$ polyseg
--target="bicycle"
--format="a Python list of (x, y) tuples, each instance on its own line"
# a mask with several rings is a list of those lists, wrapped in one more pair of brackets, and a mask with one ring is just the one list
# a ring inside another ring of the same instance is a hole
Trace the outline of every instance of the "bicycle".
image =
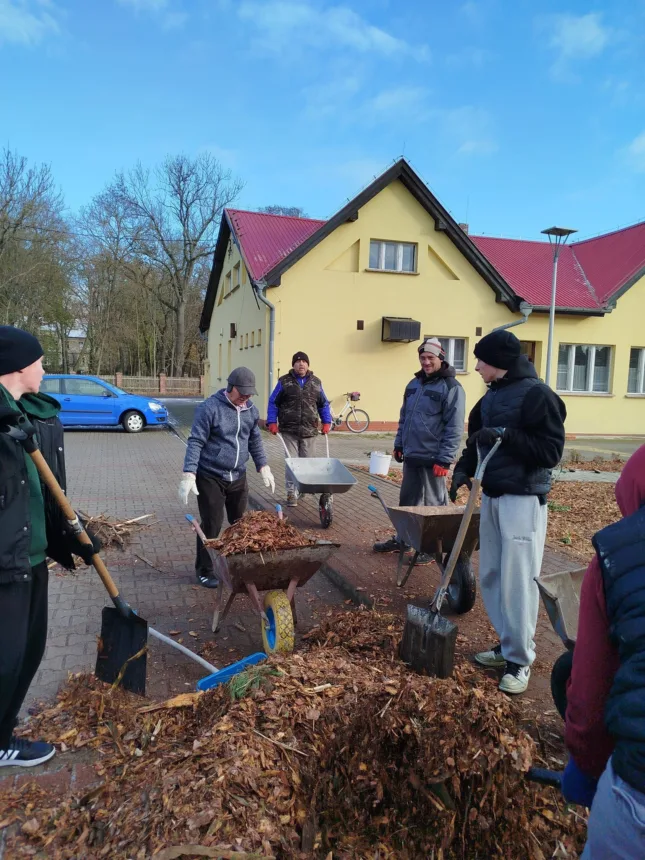
[(355, 408), (354, 403), (360, 400), (360, 392), (349, 392), (344, 394), (346, 401), (342, 409), (337, 415), (332, 411), (332, 429), (336, 429), (342, 424), (344, 419), (348, 430), (353, 433), (360, 433), (364, 432), (368, 429), (370, 421), (368, 413), (364, 410)]

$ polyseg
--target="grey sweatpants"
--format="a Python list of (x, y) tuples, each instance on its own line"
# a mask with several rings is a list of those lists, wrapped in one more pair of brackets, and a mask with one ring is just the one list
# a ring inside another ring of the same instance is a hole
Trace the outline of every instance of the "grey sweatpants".
[(537, 496), (504, 495), (498, 498), (491, 498), (483, 493), (481, 506), (479, 575), (482, 598), (490, 620), (498, 635), (504, 658), (522, 666), (530, 666), (536, 657), (534, 637), (538, 614), (539, 594), (535, 580), (540, 574), (547, 526), (547, 505), (541, 505)]
[[(293, 434), (285, 433), (281, 433), (288, 451), (290, 458), (307, 458), (315, 456), (316, 437), (301, 438)], [(287, 493), (293, 493), (297, 491), (294, 483), (285, 478), (285, 485)]]
[(645, 855), (645, 794), (636, 790), (614, 772), (611, 758), (600, 778), (588, 820), (587, 842), (581, 860), (641, 860)]

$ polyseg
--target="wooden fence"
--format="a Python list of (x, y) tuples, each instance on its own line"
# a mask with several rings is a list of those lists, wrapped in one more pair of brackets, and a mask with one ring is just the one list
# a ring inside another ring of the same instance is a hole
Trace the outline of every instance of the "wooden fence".
[(113, 376), (103, 377), (132, 394), (157, 395), (172, 397), (199, 397), (204, 395), (204, 377), (170, 377), (165, 374), (161, 374), (157, 377), (126, 376), (118, 372)]

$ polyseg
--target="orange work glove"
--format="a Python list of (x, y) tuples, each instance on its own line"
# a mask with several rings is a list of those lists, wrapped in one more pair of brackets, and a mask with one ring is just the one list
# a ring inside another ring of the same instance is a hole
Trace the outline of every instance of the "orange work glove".
[(330, 423), (326, 423), (322, 425), (322, 434), (326, 434), (325, 435), (329, 433), (331, 429), (331, 425)]
[(278, 425), (275, 423), (268, 423), (267, 428), (271, 434), (276, 435), (277, 435), (278, 431)]
[(448, 476), (449, 472), (449, 468), (443, 466), (436, 462), (433, 467), (433, 475), (436, 477), (444, 477)]

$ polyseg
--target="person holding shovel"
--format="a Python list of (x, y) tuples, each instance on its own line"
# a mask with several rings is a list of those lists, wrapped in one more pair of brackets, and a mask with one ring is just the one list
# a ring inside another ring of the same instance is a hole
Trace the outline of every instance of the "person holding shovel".
[(467, 445), (454, 470), (449, 498), (455, 502), (458, 488), (469, 483), (476, 470), (478, 447), (483, 456), (500, 438), (502, 443), (488, 465), (482, 480), (479, 574), (482, 598), (489, 618), (500, 640), (490, 649), (475, 655), (475, 661), (486, 668), (502, 668), (503, 674), (499, 687), (505, 693), (518, 694), (526, 691), (535, 654), (534, 635), (537, 621), (539, 597), (535, 578), (540, 575), (547, 525), (547, 495), (551, 487), (551, 471), (561, 459), (564, 447), (566, 410), (563, 402), (549, 386), (540, 381), (533, 365), (521, 351), (520, 341), (511, 331), (497, 330), (483, 337), (475, 346), (476, 369), (490, 389), (474, 407), (469, 416)]
[[(267, 418), (267, 428), (274, 436), (280, 431), (290, 457), (313, 457), (315, 453), (315, 442), (320, 427), (323, 434), (330, 433), (332, 421), (330, 405), (323, 389), (321, 380), (309, 369), (309, 356), (300, 350), (293, 355), (291, 371), (279, 379), (269, 399)], [(298, 492), (292, 482), (286, 479), (286, 504), (294, 508), (297, 504)], [(322, 496), (319, 503), (324, 504)]]
[(66, 485), (62, 426), (58, 418), (59, 404), (51, 397), (38, 393), (44, 372), (42, 364), (43, 349), (34, 335), (12, 326), (0, 326), (0, 766), (32, 767), (48, 760), (55, 754), (55, 748), (48, 743), (17, 738), (14, 733), (19, 712), (44, 655), (48, 622), (48, 571), (46, 556), (51, 557), (67, 569), (74, 570), (72, 550), (89, 564), (95, 549), (88, 551), (70, 535), (62, 513), (40, 481), (36, 467), (18, 441), (8, 435), (9, 429), (19, 423), (35, 433), (41, 452), (60, 483)]
[[(179, 487), (179, 498), (186, 505), (191, 492), (197, 496), (202, 528), (208, 538), (217, 538), (222, 526), (225, 512), (230, 525), (240, 519), (247, 509), (248, 491), (246, 464), (251, 456), (266, 488), (275, 491), (275, 481), (267, 460), (259, 428), (259, 412), (249, 398), (257, 394), (254, 373), (246, 367), (238, 367), (229, 374), (226, 388), (215, 393), (197, 408), (186, 450), (183, 473)], [(213, 571), (212, 561), (198, 536), (195, 566), (198, 582), (206, 588), (216, 588), (219, 582)]]
[[(394, 459), (403, 465), (403, 477), (399, 501), (399, 506), (442, 506), (448, 504), (446, 478), (458, 452), (464, 430), (465, 410), (465, 392), (456, 378), (455, 369), (446, 362), (444, 350), (438, 337), (425, 338), (418, 350), (420, 369), (406, 387), (393, 452)], [(399, 552), (401, 548), (400, 538), (395, 535), (385, 541), (374, 544), (373, 550), (380, 553)], [(416, 564), (428, 564), (431, 559), (425, 554), (420, 554)]]

